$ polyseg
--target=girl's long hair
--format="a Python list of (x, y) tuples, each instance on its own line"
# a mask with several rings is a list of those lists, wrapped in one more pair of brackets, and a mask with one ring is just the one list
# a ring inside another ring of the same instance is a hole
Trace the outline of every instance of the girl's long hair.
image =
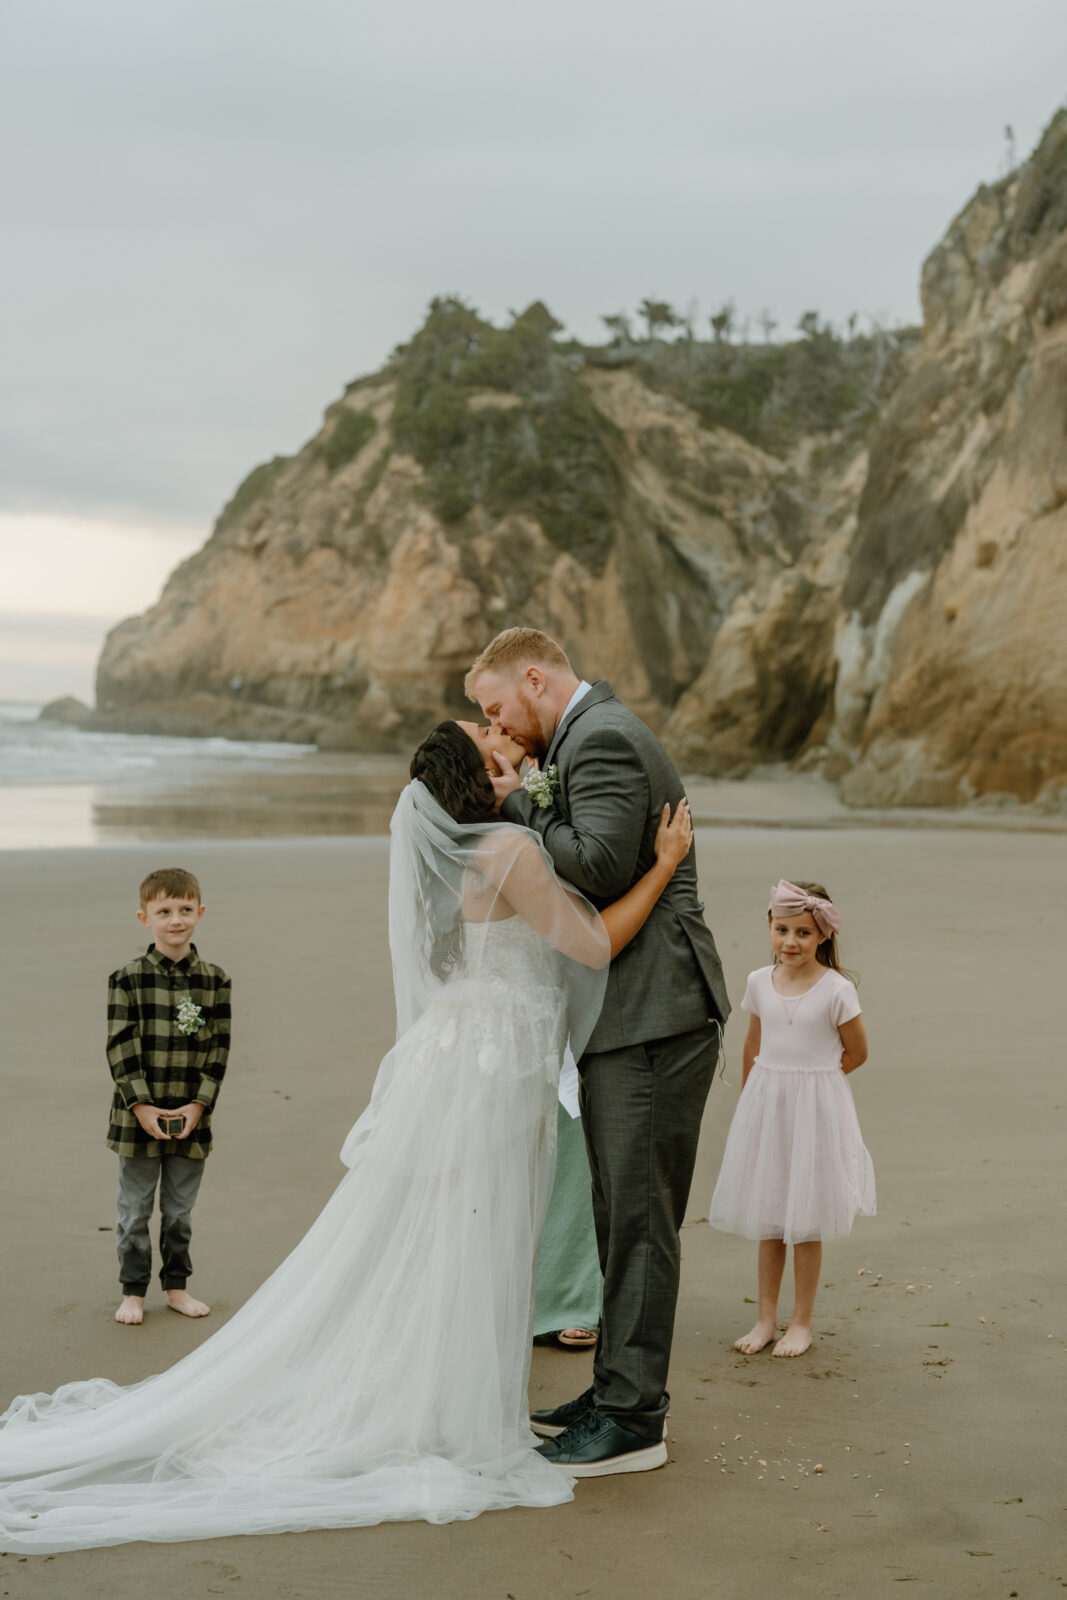
[[(837, 936), (832, 930), (830, 935), (822, 939), (817, 946), (816, 958), (818, 963), (839, 973), (858, 986), (860, 976), (851, 970), (843, 967), (840, 962)], [(795, 886), (809, 895), (831, 901), (831, 897), (823, 885), (815, 882), (798, 879), (792, 879)]]

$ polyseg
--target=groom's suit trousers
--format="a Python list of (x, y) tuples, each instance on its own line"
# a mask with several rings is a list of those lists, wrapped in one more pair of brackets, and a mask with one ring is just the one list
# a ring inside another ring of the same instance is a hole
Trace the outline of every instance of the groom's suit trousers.
[(666, 1387), (680, 1274), (680, 1236), (693, 1175), (702, 1114), (717, 1063), (719, 1031), (713, 1022), (684, 1033), (582, 1056), (580, 1104), (592, 1175), (593, 1204), (604, 1287), (603, 1321), (594, 1364), (596, 1410), (651, 1441), (660, 1440), (669, 1403)]

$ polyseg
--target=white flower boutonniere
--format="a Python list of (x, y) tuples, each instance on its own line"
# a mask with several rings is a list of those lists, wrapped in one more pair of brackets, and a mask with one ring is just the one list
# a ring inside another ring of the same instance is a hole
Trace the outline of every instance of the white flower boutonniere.
[(205, 1020), (201, 1008), (190, 999), (185, 997), (178, 1005), (176, 1026), (178, 1032), (187, 1035), (197, 1032), (204, 1024)]
[(559, 777), (557, 765), (551, 765), (542, 771), (533, 769), (526, 773), (521, 782), (521, 786), (539, 808), (543, 809), (552, 805), (559, 787)]

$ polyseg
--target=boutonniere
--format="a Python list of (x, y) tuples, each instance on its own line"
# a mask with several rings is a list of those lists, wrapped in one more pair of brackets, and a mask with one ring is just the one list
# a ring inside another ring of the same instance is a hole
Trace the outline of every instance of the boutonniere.
[(543, 809), (552, 805), (559, 787), (559, 773), (556, 765), (552, 765), (543, 770), (532, 769), (521, 779), (521, 786), (539, 808)]
[(197, 1032), (206, 1022), (202, 1010), (190, 998), (185, 998), (178, 1004), (176, 1026), (179, 1033), (187, 1035)]

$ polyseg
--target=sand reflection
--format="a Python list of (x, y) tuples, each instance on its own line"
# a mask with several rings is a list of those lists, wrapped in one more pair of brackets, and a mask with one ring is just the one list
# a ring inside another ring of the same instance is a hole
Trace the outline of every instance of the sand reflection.
[(217, 773), (199, 771), (193, 781), (183, 782), (171, 776), (152, 780), (131, 777), (109, 784), (21, 785), (0, 788), (0, 849), (31, 849), (205, 838), (238, 839), (384, 834), (407, 773), (407, 761), (392, 757), (311, 759), (273, 770), (235, 770), (232, 763)]

